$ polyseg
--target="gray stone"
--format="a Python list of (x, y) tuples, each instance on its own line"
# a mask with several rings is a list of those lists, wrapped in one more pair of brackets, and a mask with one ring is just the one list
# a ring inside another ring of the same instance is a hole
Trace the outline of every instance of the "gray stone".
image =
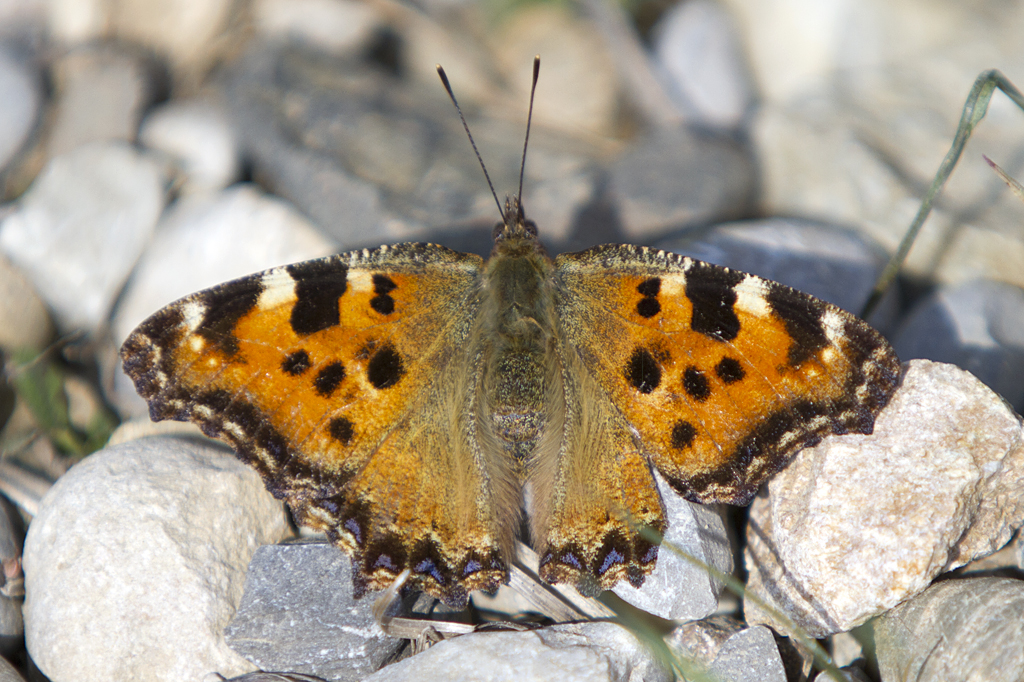
[(372, 611), (376, 594), (356, 601), (352, 596), (352, 562), (348, 554), (323, 541), (266, 546), (259, 549), (250, 563), (241, 604), (224, 635), (229, 646), (261, 669), (312, 674), (334, 682), (359, 681), (375, 671), (401, 648), (402, 641), (384, 635), (376, 624)]
[(902, 359), (922, 358), (954, 364), (970, 372), (1008, 400), (1018, 412), (1024, 412), (1024, 289), (1000, 282), (979, 280), (959, 285), (942, 288), (915, 306), (904, 320), (893, 339), (894, 348)]
[(699, 679), (711, 679), (722, 682), (785, 682), (787, 677), (774, 635), (770, 629), (764, 626), (746, 627), (731, 617), (718, 615), (709, 618), (680, 625), (665, 639), (685, 670), (693, 671), (686, 678)]
[(667, 90), (687, 116), (689, 122), (725, 128), (738, 128), (743, 122), (754, 104), (754, 89), (749, 67), (746, 63), (743, 46), (734, 21), (723, 5), (713, 0), (696, 0), (675, 5), (666, 11), (652, 30), (653, 51), (667, 83)]
[(53, 69), (56, 94), (56, 103), (53, 125), (49, 132), (48, 151), (51, 157), (67, 153), (86, 143), (101, 141), (113, 141), (134, 142), (142, 113), (154, 94), (146, 68), (138, 57), (110, 46), (96, 47), (89, 46), (74, 50), (58, 60)]
[(75, 466), (56, 483), (43, 500), (26, 538), (24, 560), (27, 599), (24, 607), (27, 650), (39, 668), (53, 682), (192, 680), (214, 670), (228, 676), (252, 670), (252, 665), (227, 648), (222, 633), (241, 599), (246, 568), (252, 555), (261, 544), (278, 542), (292, 533), (283, 505), (272, 498), (256, 473), (220, 447), (194, 440), (148, 437), (96, 452)]
[(389, 666), (366, 678), (364, 682), (385, 682), (430, 681), (463, 682), (482, 679), (499, 680), (581, 682), (667, 682), (673, 678), (670, 672), (662, 667), (649, 649), (624, 628), (613, 623), (591, 622), (556, 626), (521, 632), (478, 632), (442, 641), (422, 653)]
[(732, 553), (721, 510), (713, 505), (702, 505), (688, 502), (673, 491), (656, 472), (656, 479), (669, 525), (660, 548), (655, 568), (639, 589), (624, 581), (617, 584), (612, 591), (625, 601), (656, 616), (671, 620), (697, 620), (709, 615), (717, 609), (723, 583), (703, 568), (680, 556), (684, 554), (708, 565), (719, 572), (730, 576), (733, 569)]
[(139, 133), (139, 141), (148, 148), (165, 154), (172, 158), (182, 173), (181, 190), (186, 193), (220, 190), (237, 180), (241, 164), (235, 135), (224, 112), (211, 102), (200, 100), (170, 102), (152, 111), (143, 121)]
[(910, 680), (921, 682), (944, 682), (950, 680), (983, 680), (987, 682), (1016, 682), (1024, 678), (1024, 581), (1001, 578), (948, 579), (935, 585), (881, 617), (873, 624), (879, 670), (883, 682)]
[(40, 350), (53, 338), (54, 329), (46, 305), (35, 291), (32, 285), (8, 259), (0, 253), (0, 348), (9, 353), (17, 349), (28, 348)]
[[(766, 219), (725, 223), (689, 235), (665, 240), (656, 245), (660, 248), (675, 251), (698, 259), (750, 273), (778, 282), (814, 296), (857, 314), (864, 305), (878, 277), (888, 260), (888, 254), (876, 243), (855, 231), (834, 225), (798, 218), (775, 217)], [(892, 318), (896, 311), (896, 297), (890, 293), (883, 300), (883, 306), (871, 320), (877, 325)]]
[(726, 138), (697, 133), (684, 128), (658, 130), (635, 143), (613, 163), (609, 171), (609, 193), (618, 206), (622, 225), (629, 241), (643, 240), (657, 233), (687, 225), (734, 218), (749, 209), (753, 200), (754, 165), (751, 156), (738, 144)]
[(22, 149), (37, 121), (42, 95), (38, 76), (26, 66), (23, 60), (18, 59), (6, 49), (0, 49), (0, 171), (4, 170), (16, 153)]
[(19, 202), (17, 210), (0, 223), (0, 248), (25, 274), (56, 314), (59, 327), (92, 329), (106, 318), (112, 304), (154, 228), (164, 201), (163, 173), (155, 162), (124, 144), (107, 142), (82, 146), (65, 155), (53, 158)]
[[(875, 422), (874, 434), (831, 437), (804, 451), (767, 485), (750, 509), (745, 562), (750, 573), (746, 589), (785, 614), (813, 638), (848, 630), (922, 591), (940, 573), (951, 570), (1003, 547), (1024, 520), (1024, 441), (1020, 418), (1001, 398), (969, 374), (953, 366), (914, 360), (907, 368), (900, 388)], [(782, 633), (792, 628), (746, 598), (743, 611), (749, 624), (766, 623)]]

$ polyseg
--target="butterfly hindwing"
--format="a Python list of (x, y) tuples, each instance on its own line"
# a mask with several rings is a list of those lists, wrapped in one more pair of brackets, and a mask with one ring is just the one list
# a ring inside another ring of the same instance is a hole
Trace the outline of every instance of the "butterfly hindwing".
[(464, 603), (468, 589), (494, 589), (507, 576), (508, 521), (497, 521), (503, 506), (491, 498), (492, 481), (504, 476), (487, 468), (502, 465), (485, 457), (463, 420), (475, 393), (469, 340), (479, 304), (477, 293), (481, 258), (430, 245), (409, 244), (361, 251), (273, 269), (188, 296), (150, 317), (129, 338), (122, 350), (125, 370), (149, 404), (152, 418), (196, 422), (208, 435), (224, 440), (260, 472), (272, 493), (288, 502), (301, 523), (321, 529), (353, 555), (357, 591), (385, 588), (405, 567), (411, 570), (410, 584), (453, 603)]

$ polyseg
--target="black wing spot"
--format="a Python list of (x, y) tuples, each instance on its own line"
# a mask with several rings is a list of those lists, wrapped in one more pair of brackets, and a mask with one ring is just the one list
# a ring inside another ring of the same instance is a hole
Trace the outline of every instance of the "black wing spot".
[(311, 361), (308, 353), (304, 350), (300, 350), (286, 356), (281, 365), (282, 371), (293, 376), (299, 376), (306, 372), (311, 366)]
[(349, 445), (354, 434), (354, 428), (352, 422), (348, 419), (344, 417), (335, 417), (329, 423), (328, 430), (332, 438), (344, 445)]
[(395, 311), (395, 303), (393, 298), (389, 293), (396, 289), (397, 285), (387, 276), (380, 274), (374, 274), (372, 280), (373, 280), (375, 296), (370, 301), (371, 308), (381, 315), (388, 315)]
[(325, 366), (318, 372), (316, 377), (313, 382), (316, 392), (322, 397), (328, 398), (346, 377), (346, 371), (342, 362), (334, 362)]
[(390, 345), (385, 345), (374, 353), (367, 366), (367, 377), (370, 383), (377, 389), (385, 389), (396, 385), (401, 379), (405, 372), (404, 365), (398, 352)]
[(660, 383), (662, 372), (658, 363), (648, 350), (638, 347), (634, 351), (625, 369), (625, 376), (628, 382), (641, 393), (648, 394), (654, 391)]
[(347, 267), (334, 259), (321, 259), (285, 266), (295, 283), (296, 301), (291, 314), (291, 325), (294, 332), (300, 336), (311, 334), (339, 324), (340, 320), (339, 300), (347, 290)]
[(745, 372), (739, 361), (731, 357), (724, 357), (715, 367), (716, 374), (724, 383), (729, 384), (737, 382), (741, 380), (745, 377)]
[(686, 295), (692, 306), (691, 326), (693, 330), (718, 340), (731, 341), (736, 338), (740, 330), (740, 323), (734, 309), (738, 297), (734, 289), (746, 276), (742, 273), (700, 263), (700, 267), (692, 267), (686, 274)]
[(706, 400), (711, 394), (709, 383), (704, 373), (695, 367), (691, 366), (684, 371), (682, 383), (684, 389), (689, 396), (698, 402)]
[(637, 290), (644, 298), (652, 298), (658, 296), (660, 292), (661, 282), (661, 278), (648, 278), (642, 282), (637, 286)]
[(661, 306), (657, 298), (660, 291), (661, 283), (660, 278), (649, 278), (640, 283), (637, 287), (637, 291), (644, 297), (637, 303), (636, 308), (637, 314), (646, 319), (653, 317), (661, 311)]
[(637, 314), (646, 319), (653, 317), (661, 311), (661, 306), (659, 301), (654, 298), (643, 298), (637, 303), (636, 308)]
[(259, 298), (264, 289), (259, 277), (248, 277), (209, 290), (199, 297), (205, 307), (202, 320), (198, 326), (195, 333), (202, 337), (208, 342), (219, 348), (225, 354), (233, 357), (238, 351), (238, 339), (234, 334), (234, 328), (240, 320), (257, 306)]
[(679, 421), (673, 426), (671, 443), (673, 448), (680, 450), (688, 448), (692, 445), (697, 433), (696, 428), (690, 423), (686, 421)]

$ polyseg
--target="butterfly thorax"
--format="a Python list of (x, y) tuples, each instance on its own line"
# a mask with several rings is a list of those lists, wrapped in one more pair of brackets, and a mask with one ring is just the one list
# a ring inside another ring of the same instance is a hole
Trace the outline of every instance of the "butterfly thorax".
[(485, 409), (495, 436), (520, 465), (520, 473), (525, 474), (524, 464), (536, 446), (545, 422), (545, 395), (549, 385), (554, 331), (552, 289), (553, 263), (536, 236), (536, 226), (524, 219), (517, 200), (506, 201), (506, 221), (495, 228), (495, 247), (485, 267), (481, 329), (484, 336), (484, 383)]

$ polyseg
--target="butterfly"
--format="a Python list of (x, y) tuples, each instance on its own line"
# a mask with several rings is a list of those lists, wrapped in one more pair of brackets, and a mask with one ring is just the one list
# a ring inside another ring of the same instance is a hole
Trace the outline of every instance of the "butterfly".
[(425, 243), (388, 245), (270, 269), (187, 296), (152, 315), (131, 334), (120, 351), (125, 371), (149, 406), (152, 420), (194, 421), (209, 436), (222, 439), (260, 473), (271, 493), (287, 502), (299, 523), (320, 530), (352, 556), (355, 595), (386, 588), (404, 574), (410, 586), (461, 607), (473, 590), (492, 591), (507, 580), (515, 542), (523, 533), (540, 555), (540, 576), (594, 595), (624, 579), (638, 588), (657, 562), (658, 546), (641, 535), (640, 527), (667, 528), (653, 470), (689, 501), (747, 504), (763, 482), (801, 450), (829, 434), (868, 433), (899, 382), (900, 363), (885, 339), (862, 320), (830, 304), (760, 277), (646, 247), (612, 244), (550, 258), (538, 239), (537, 225), (526, 218), (519, 194), (505, 201), (489, 259)]

